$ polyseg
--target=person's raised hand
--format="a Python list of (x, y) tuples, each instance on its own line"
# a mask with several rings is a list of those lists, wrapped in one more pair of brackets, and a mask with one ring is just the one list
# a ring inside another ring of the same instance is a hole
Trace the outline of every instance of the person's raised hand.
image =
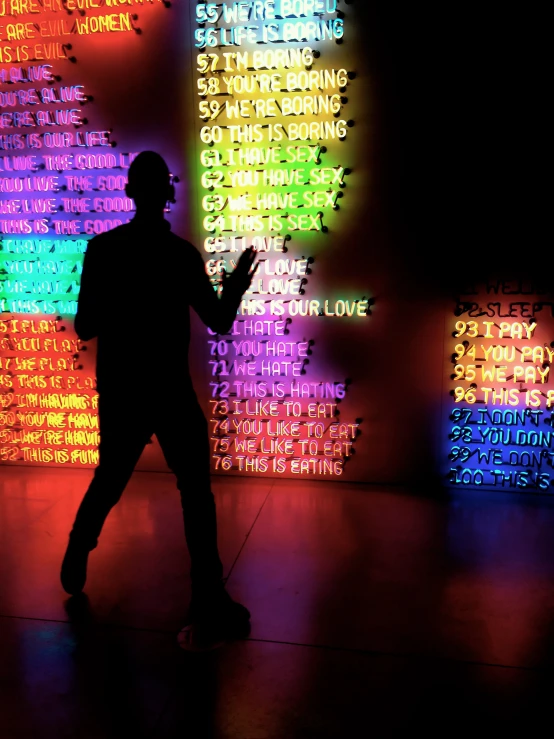
[(251, 283), (258, 266), (255, 262), (256, 256), (256, 250), (252, 247), (250, 247), (242, 253), (234, 270), (225, 280), (224, 284), (229, 285), (233, 291), (237, 291), (242, 294), (247, 290)]

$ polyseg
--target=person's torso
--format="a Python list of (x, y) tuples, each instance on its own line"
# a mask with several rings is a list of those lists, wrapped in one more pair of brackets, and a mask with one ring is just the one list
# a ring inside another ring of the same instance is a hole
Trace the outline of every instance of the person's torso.
[(97, 375), (99, 386), (113, 385), (130, 387), (152, 385), (161, 379), (172, 384), (189, 376), (188, 363), (188, 350), (190, 339), (190, 315), (191, 291), (190, 280), (195, 278), (187, 270), (194, 247), (168, 230), (128, 224), (95, 238), (95, 287), (101, 318), (98, 336)]

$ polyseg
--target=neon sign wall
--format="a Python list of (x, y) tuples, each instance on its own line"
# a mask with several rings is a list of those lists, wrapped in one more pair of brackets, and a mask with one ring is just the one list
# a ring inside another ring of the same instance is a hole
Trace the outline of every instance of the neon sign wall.
[(554, 391), (551, 375), (554, 352), (554, 305), (547, 296), (547, 290), (518, 280), (509, 281), (496, 279), (467, 288), (467, 293), (461, 296), (449, 320), (447, 344), (451, 353), (451, 389), (447, 423), (449, 467), (448, 482), (454, 486), (489, 487), (510, 490), (547, 492), (554, 486)]
[[(368, 294), (317, 287), (316, 277), (324, 272), (324, 253), (332, 248), (352, 175), (353, 139), (348, 90), (355, 82), (355, 65), (346, 63), (347, 19), (336, 1), (199, 4), (193, 7), (193, 27), (187, 45), (193, 49), (198, 158), (196, 162), (206, 267), (216, 287), (223, 269), (250, 243), (260, 251), (260, 267), (229, 337), (209, 336), (207, 366), (215, 469), (277, 474), (343, 475), (345, 462), (351, 459), (362, 419), (340, 417), (351, 386), (348, 371), (326, 353), (319, 323), (332, 320), (367, 325), (372, 303)], [(92, 466), (97, 462), (98, 425), (93, 356), (74, 334), (72, 320), (76, 310), (83, 256), (89, 238), (132, 218), (133, 203), (124, 195), (127, 168), (140, 148), (160, 148), (150, 134), (128, 136), (125, 127), (113, 127), (113, 107), (103, 105), (112, 85), (94, 72), (105, 51), (144, 55), (151, 25), (167, 24), (169, 3), (152, 0), (105, 3), (98, 0), (31, 1), (24, 3), (0, 2), (0, 403), (0, 462)], [(119, 99), (116, 121), (125, 119)], [(176, 76), (164, 88), (175, 92)], [(184, 146), (183, 159), (191, 159), (191, 149)]]
[(88, 84), (94, 64), (81, 63), (81, 52), (86, 60), (91, 48), (98, 54), (104, 43), (125, 46), (135, 43), (142, 30), (137, 9), (146, 24), (165, 11), (163, 3), (152, 0), (105, 3), (98, 0), (27, 0), (23, 2), (0, 0), (0, 462), (93, 467), (98, 462), (98, 422), (93, 360), (74, 333), (72, 319), (76, 311), (83, 257), (89, 238), (131, 218), (133, 203), (124, 196), (125, 172), (135, 154), (118, 149), (114, 134), (95, 104), (102, 101), (101, 90)]
[(335, 0), (267, 0), (263, 2), (198, 3), (193, 9), (197, 104), (197, 169), (199, 217), (202, 223), (206, 270), (217, 286), (223, 272), (232, 268), (242, 250), (252, 245), (259, 251), (259, 268), (229, 335), (208, 338), (213, 462), (215, 471), (276, 475), (340, 477), (353, 456), (362, 418), (344, 418), (340, 410), (351, 383), (339, 360), (329, 364), (325, 342), (314, 338), (325, 321), (359, 321), (369, 329), (372, 301), (368, 293), (328, 298), (318, 291), (318, 269), (334, 242), (331, 232), (340, 228), (340, 204), (348, 195), (347, 185), (355, 158), (348, 96), (355, 93), (356, 70), (347, 63), (348, 19)]
[[(388, 52), (379, 54), (379, 14), (366, 5), (333, 0), (260, 0), (181, 4), (152, 0), (0, 0), (0, 463), (93, 467), (97, 460), (98, 429), (93, 346), (82, 346), (73, 330), (83, 257), (89, 238), (133, 217), (133, 203), (125, 197), (126, 170), (138, 150), (159, 150), (182, 181), (169, 219), (175, 231), (199, 246), (215, 290), (246, 247), (256, 246), (260, 266), (229, 335), (193, 334), (195, 383), (210, 422), (213, 468), (217, 473), (392, 482), (426, 481), (440, 467), (442, 481), (449, 486), (537, 492), (551, 491), (554, 474), (553, 306), (550, 292), (531, 282), (477, 279), (475, 269), (498, 270), (498, 265), (476, 265), (457, 301), (444, 304), (438, 284), (423, 281), (430, 270), (408, 235), (412, 224), (402, 222), (402, 184), (386, 193), (404, 165), (396, 164), (399, 129), (391, 79), (402, 65), (395, 56), (394, 72), (383, 72)], [(156, 257), (154, 249), (145, 262), (145, 302), (137, 309), (155, 311), (163, 323), (163, 284), (150, 281)], [(162, 368), (146, 367), (144, 401), (172, 402), (164, 393)], [(148, 469), (166, 469), (152, 444), (143, 462)], [(134, 363), (133, 347), (123, 338), (118, 367)], [(120, 308), (116, 284), (107, 302), (115, 321)], [(448, 286), (461, 266), (444, 272)], [(446, 352), (442, 326), (446, 311)]]

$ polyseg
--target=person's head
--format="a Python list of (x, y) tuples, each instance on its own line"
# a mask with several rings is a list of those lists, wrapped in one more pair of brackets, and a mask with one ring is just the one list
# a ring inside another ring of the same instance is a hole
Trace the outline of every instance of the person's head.
[(175, 192), (168, 166), (160, 155), (152, 151), (143, 151), (131, 163), (128, 173), (128, 182), (125, 189), (126, 195), (134, 200), (137, 212), (158, 213), (163, 211), (168, 201), (173, 201)]

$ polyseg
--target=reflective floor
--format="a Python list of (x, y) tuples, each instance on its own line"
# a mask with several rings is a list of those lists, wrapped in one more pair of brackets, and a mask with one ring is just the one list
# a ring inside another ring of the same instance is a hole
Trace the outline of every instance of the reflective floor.
[(146, 738), (291, 739), (394, 737), (419, 728), (433, 738), (518, 730), (537, 737), (541, 722), (548, 720), (554, 673), (554, 502), (546, 497), (477, 492), (455, 493), (441, 500), (411, 495), (409, 491), (336, 483), (218, 478), (213, 482), (218, 508), (220, 547), (231, 594), (252, 610), (251, 637), (206, 655), (190, 655), (178, 649), (176, 639), (189, 599), (188, 569), (178, 495), (171, 475), (137, 472), (106, 525), (99, 548), (92, 553), (85, 599), (75, 602), (63, 593), (57, 576), (69, 529), (91, 472), (0, 467), (0, 738)]

